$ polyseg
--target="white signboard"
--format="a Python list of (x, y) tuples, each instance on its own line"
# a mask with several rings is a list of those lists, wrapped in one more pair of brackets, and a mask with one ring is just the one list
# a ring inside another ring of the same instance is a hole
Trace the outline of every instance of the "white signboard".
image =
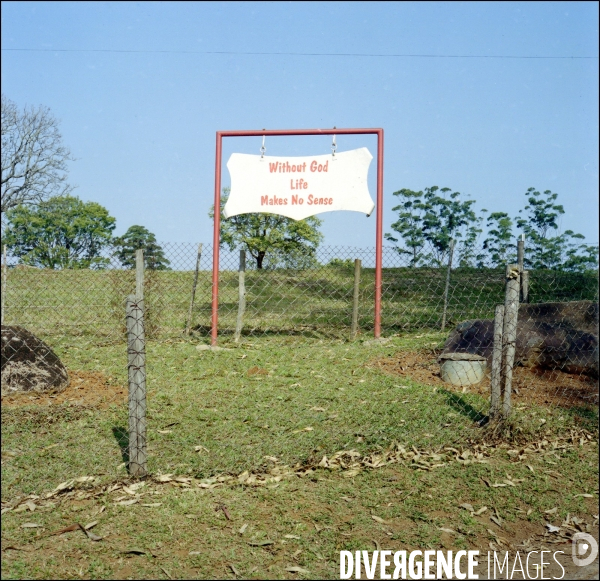
[(370, 215), (374, 208), (374, 203), (368, 191), (367, 176), (372, 156), (366, 147), (355, 150), (313, 157), (272, 157), (233, 153), (227, 163), (231, 178), (231, 191), (224, 209), (224, 218), (247, 213), (273, 213), (299, 220), (323, 212), (341, 210), (356, 211)]

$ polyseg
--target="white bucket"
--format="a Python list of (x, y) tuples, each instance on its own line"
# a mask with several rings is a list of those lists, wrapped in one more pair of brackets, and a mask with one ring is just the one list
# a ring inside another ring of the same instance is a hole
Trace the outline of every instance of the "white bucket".
[(484, 379), (487, 365), (485, 358), (473, 354), (453, 353), (445, 354), (440, 357), (441, 369), (441, 376), (442, 380), (457, 386), (466, 386), (476, 384)]

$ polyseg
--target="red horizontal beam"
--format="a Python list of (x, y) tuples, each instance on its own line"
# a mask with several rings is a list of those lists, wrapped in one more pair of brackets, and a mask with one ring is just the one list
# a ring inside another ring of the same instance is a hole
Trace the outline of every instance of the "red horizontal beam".
[(382, 134), (383, 128), (342, 128), (338, 129), (334, 128), (332, 129), (303, 129), (281, 130), (243, 130), (221, 131), (217, 131), (217, 137), (236, 137), (259, 136), (267, 135), (276, 136), (316, 135), (327, 135), (358, 134)]

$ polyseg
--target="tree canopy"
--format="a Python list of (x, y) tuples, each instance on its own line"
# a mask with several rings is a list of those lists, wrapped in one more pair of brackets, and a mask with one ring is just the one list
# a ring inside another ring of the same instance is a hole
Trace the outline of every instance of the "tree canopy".
[(516, 238), (515, 227), (521, 230), (526, 236), (525, 266), (532, 269), (552, 269), (570, 271), (583, 271), (598, 268), (598, 246), (583, 243), (584, 236), (568, 229), (560, 234), (559, 221), (565, 211), (563, 206), (556, 201), (559, 195), (548, 190), (541, 192), (531, 187), (526, 191), (527, 204), (514, 220), (507, 212), (497, 211), (489, 214), (486, 221), (487, 231), (481, 250), (477, 252), (477, 240), (483, 229), (479, 227), (484, 217), (477, 216), (472, 207), (475, 200), (461, 200), (459, 193), (446, 188), (434, 186), (420, 191), (402, 189), (393, 193), (400, 198), (400, 203), (392, 209), (398, 213), (397, 219), (391, 226), (395, 234), (385, 233), (385, 239), (398, 243), (400, 237), (404, 245), (396, 247), (399, 253), (409, 256), (411, 266), (431, 265), (440, 266), (446, 264), (451, 238), (457, 242), (459, 266), (499, 267), (516, 261)]
[[(231, 250), (237, 248), (244, 249), (253, 257), (257, 270), (267, 267), (282, 266), (292, 268), (307, 266), (315, 261), (316, 250), (323, 237), (318, 229), (323, 221), (313, 216), (306, 219), (297, 221), (290, 218), (274, 214), (258, 213), (237, 215), (225, 220), (223, 216), (223, 209), (229, 195), (229, 188), (224, 188), (221, 198), (221, 226), (220, 243), (227, 246)], [(209, 213), (209, 217), (214, 218), (214, 205)]]
[(116, 256), (124, 267), (132, 269), (136, 266), (135, 252), (139, 249), (143, 249), (145, 267), (150, 270), (168, 270), (170, 262), (165, 256), (162, 247), (157, 244), (155, 235), (143, 226), (132, 225), (123, 236), (115, 238), (113, 243), (116, 250)]
[[(406, 188), (393, 193), (400, 198), (400, 204), (391, 209), (398, 212), (398, 219), (390, 226), (403, 240), (406, 248), (398, 248), (398, 252), (410, 255), (410, 266), (418, 266), (425, 263), (432, 263), (439, 266), (446, 263), (452, 239), (458, 243), (457, 249), (460, 262), (466, 264), (473, 260), (475, 242), (481, 230), (478, 226), (481, 220), (472, 209), (475, 200), (461, 200), (461, 194), (446, 187), (441, 189), (436, 185), (417, 192)], [(399, 239), (387, 232), (384, 238), (397, 243)]]
[(1, 100), (1, 213), (22, 204), (36, 204), (55, 195), (68, 195), (73, 189), (67, 182), (67, 161), (71, 160), (69, 150), (62, 144), (62, 137), (58, 128), (58, 122), (47, 107), (41, 106), (37, 108), (29, 107), (20, 112), (15, 104), (2, 93)]
[(525, 233), (527, 240), (525, 262), (528, 267), (536, 269), (557, 269), (577, 271), (598, 267), (598, 247), (579, 242), (586, 237), (569, 229), (559, 234), (559, 219), (565, 212), (564, 207), (556, 202), (559, 194), (546, 190), (542, 193), (531, 186), (526, 193), (528, 204), (520, 211), (516, 221), (517, 227)]
[(480, 256), (480, 266), (488, 265), (500, 266), (516, 262), (516, 247), (515, 238), (513, 232), (513, 221), (507, 213), (503, 212), (492, 212), (487, 218), (487, 226), (488, 230), (487, 235), (483, 243), (483, 248), (488, 254)]
[(7, 226), (2, 240), (13, 256), (18, 257), (23, 264), (50, 269), (73, 268), (105, 268), (109, 263), (109, 259), (101, 255), (102, 250), (110, 243), (116, 221), (103, 206), (94, 202), (84, 202), (75, 196), (54, 196), (36, 206), (19, 205), (6, 212)]

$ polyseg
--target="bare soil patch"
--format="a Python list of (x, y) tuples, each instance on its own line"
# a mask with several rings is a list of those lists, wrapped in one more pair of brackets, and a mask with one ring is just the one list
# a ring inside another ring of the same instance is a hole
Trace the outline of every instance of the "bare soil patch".
[(127, 397), (127, 388), (117, 383), (112, 379), (101, 372), (79, 371), (69, 371), (70, 381), (69, 385), (62, 392), (36, 393), (28, 392), (3, 395), (1, 399), (2, 407), (12, 408), (35, 405), (36, 406), (49, 406), (65, 404), (70, 404), (104, 408), (114, 403), (123, 403)]
[[(598, 404), (598, 380), (588, 375), (543, 369), (536, 367), (531, 368), (516, 366), (513, 371), (513, 397), (517, 402), (566, 407), (577, 406), (593, 406)], [(416, 382), (441, 386), (450, 391), (476, 393), (487, 396), (490, 392), (489, 370), (487, 378), (477, 384), (465, 387), (458, 387), (443, 381), (440, 376), (440, 367), (437, 361), (438, 351), (401, 351), (391, 357), (382, 357), (373, 361), (372, 365), (387, 373), (408, 378)]]

